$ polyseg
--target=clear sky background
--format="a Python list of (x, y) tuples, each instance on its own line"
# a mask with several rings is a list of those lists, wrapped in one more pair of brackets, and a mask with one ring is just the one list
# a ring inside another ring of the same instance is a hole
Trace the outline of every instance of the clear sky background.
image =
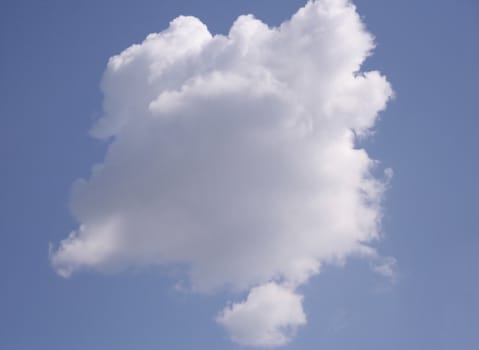
[[(48, 257), (48, 244), (64, 238), (76, 225), (68, 209), (70, 186), (76, 178), (89, 176), (91, 165), (103, 159), (106, 144), (88, 137), (88, 131), (101, 110), (102, 97), (98, 85), (109, 57), (142, 40), (147, 34), (165, 29), (170, 20), (181, 14), (193, 15), (205, 22), (212, 33), (225, 33), (240, 14), (251, 13), (270, 25), (278, 25), (303, 5), (303, 1), (264, 0), (220, 1), (148, 1), (50, 1), (2, 0), (0, 14), (1, 170), (0, 225), (0, 349), (102, 349), (236, 349), (241, 347), (230, 342), (224, 330), (212, 320), (230, 296), (226, 294), (201, 295), (175, 292), (171, 272), (150, 268), (116, 274), (80, 273), (69, 279), (60, 278), (51, 267)], [(476, 0), (437, 1), (356, 0), (356, 5), (368, 28), (376, 37), (377, 47), (373, 56), (366, 61), (365, 69), (377, 69), (387, 76), (397, 95), (381, 116), (375, 135), (364, 144), (371, 157), (394, 169), (394, 177), (386, 196), (383, 229), (385, 236), (377, 245), (379, 252), (398, 259), (398, 280), (393, 284), (372, 272), (367, 261), (350, 259), (344, 267), (328, 267), (303, 288), (308, 324), (299, 330), (289, 349), (473, 349), (479, 342), (479, 286), (478, 185), (477, 132), (479, 128), (478, 114), (479, 4)]]

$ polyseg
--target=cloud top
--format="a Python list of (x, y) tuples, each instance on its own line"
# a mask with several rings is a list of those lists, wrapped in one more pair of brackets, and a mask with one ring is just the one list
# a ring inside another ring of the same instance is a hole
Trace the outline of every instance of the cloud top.
[[(280, 27), (272, 28), (250, 15), (237, 18), (228, 35), (212, 35), (201, 21), (193, 17), (177, 17), (164, 32), (148, 35), (143, 43), (134, 45), (110, 59), (103, 79), (104, 113), (92, 129), (92, 135), (110, 142), (103, 163), (95, 166), (89, 179), (80, 179), (74, 184), (71, 199), (72, 212), (81, 225), (51, 251), (51, 262), (57, 273), (66, 277), (78, 270), (110, 271), (133, 266), (178, 264), (186, 266), (191, 288), (196, 291), (209, 292), (226, 286), (238, 290), (251, 290), (246, 300), (222, 311), (217, 319), (230, 333), (233, 340), (246, 345), (273, 346), (285, 344), (297, 327), (307, 322), (296, 287), (318, 273), (322, 264), (341, 261), (352, 255), (376, 255), (367, 244), (379, 237), (384, 180), (373, 177), (372, 170), (376, 162), (354, 143), (357, 136), (366, 137), (392, 94), (391, 86), (379, 72), (360, 72), (361, 65), (373, 49), (373, 38), (365, 29), (353, 5), (345, 0), (322, 0), (309, 2)], [(257, 316), (270, 309), (275, 311), (268, 320)], [(257, 327), (249, 326), (253, 318)]]

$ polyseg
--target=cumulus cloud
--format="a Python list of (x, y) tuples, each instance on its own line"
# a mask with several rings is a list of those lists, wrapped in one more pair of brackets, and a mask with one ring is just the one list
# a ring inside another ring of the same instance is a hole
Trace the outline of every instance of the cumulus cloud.
[(253, 288), (244, 302), (234, 304), (227, 308), (218, 316), (217, 321), (226, 327), (230, 334), (233, 340), (243, 345), (252, 346), (267, 346), (265, 347), (285, 345), (290, 340), (290, 336), (294, 333), (297, 327), (306, 323), (306, 318), (302, 306), (302, 297), (289, 289), (274, 283), (268, 283), (263, 285)]
[[(238, 17), (227, 35), (212, 35), (201, 21), (193, 17), (178, 17), (162, 32), (150, 35), (140, 44), (134, 45), (110, 59), (103, 78), (104, 114), (92, 128), (92, 135), (110, 142), (104, 161), (93, 167), (90, 179), (80, 179), (74, 184), (71, 197), (71, 211), (80, 224), (78, 228), (51, 250), (50, 259), (55, 270), (65, 278), (79, 270), (111, 271), (134, 266), (179, 264), (186, 267), (191, 290), (209, 292), (226, 287), (239, 291), (252, 289), (246, 301), (224, 309), (217, 319), (230, 333), (233, 340), (242, 344), (272, 346), (286, 343), (296, 327), (306, 322), (296, 287), (318, 273), (322, 264), (343, 261), (350, 255), (377, 255), (367, 244), (379, 238), (382, 197), (386, 180), (374, 177), (372, 170), (378, 163), (356, 144), (357, 137), (367, 137), (392, 94), (391, 86), (378, 71), (363, 72), (359, 69), (374, 47), (373, 38), (366, 30), (353, 5), (347, 0), (310, 1), (289, 20), (274, 29), (250, 15)], [(273, 310), (270, 320), (261, 315), (264, 310)], [(386, 267), (378, 267), (380, 272), (389, 273)]]

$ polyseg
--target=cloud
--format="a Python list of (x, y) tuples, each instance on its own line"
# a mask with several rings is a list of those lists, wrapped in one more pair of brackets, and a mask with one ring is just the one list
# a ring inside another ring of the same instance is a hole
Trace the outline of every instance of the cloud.
[(393, 257), (379, 257), (375, 260), (377, 261), (372, 261), (372, 269), (379, 274), (385, 276), (383, 277), (387, 277), (390, 281), (394, 282), (397, 278), (397, 260)]
[(247, 299), (242, 303), (237, 303), (224, 309), (222, 313), (217, 317), (217, 321), (224, 326), (229, 332), (233, 341), (243, 345), (269, 347), (284, 345), (290, 340), (290, 336), (294, 333), (297, 327), (306, 323), (306, 318), (302, 306), (302, 297), (289, 289), (274, 283), (268, 283), (251, 289)]
[[(81, 225), (50, 252), (51, 263), (59, 274), (66, 277), (79, 270), (113, 271), (134, 266), (179, 264), (187, 267), (190, 289), (199, 292), (211, 292), (224, 287), (239, 291), (251, 289), (247, 300), (224, 310), (217, 320), (224, 325), (236, 342), (257, 345), (280, 345), (288, 340), (292, 330), (305, 322), (300, 299), (294, 289), (319, 272), (322, 264), (340, 262), (352, 255), (377, 255), (367, 244), (380, 237), (381, 203), (386, 180), (374, 177), (372, 170), (378, 165), (356, 143), (356, 137), (367, 137), (392, 94), (391, 86), (378, 71), (361, 72), (359, 68), (374, 47), (373, 38), (366, 30), (353, 5), (347, 0), (325, 0), (309, 2), (280, 27), (272, 28), (250, 15), (237, 18), (228, 35), (212, 35), (204, 24), (194, 17), (177, 17), (164, 32), (149, 35), (141, 44), (134, 45), (110, 59), (103, 78), (104, 114), (92, 128), (92, 136), (109, 141), (104, 161), (93, 167), (90, 179), (80, 179), (73, 185), (70, 210)], [(258, 329), (253, 330), (243, 323), (262, 310), (269, 308), (276, 299), (277, 318), (258, 321)]]

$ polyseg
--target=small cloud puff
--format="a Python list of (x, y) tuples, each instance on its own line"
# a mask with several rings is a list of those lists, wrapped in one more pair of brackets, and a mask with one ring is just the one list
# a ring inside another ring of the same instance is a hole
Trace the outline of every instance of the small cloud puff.
[(251, 289), (247, 298), (243, 303), (236, 303), (224, 309), (218, 316), (216, 320), (226, 328), (230, 334), (232, 340), (240, 344), (250, 346), (273, 347), (287, 344), (297, 328), (297, 327), (306, 323), (306, 317), (302, 307), (302, 297), (291, 290), (275, 283), (268, 283)]

